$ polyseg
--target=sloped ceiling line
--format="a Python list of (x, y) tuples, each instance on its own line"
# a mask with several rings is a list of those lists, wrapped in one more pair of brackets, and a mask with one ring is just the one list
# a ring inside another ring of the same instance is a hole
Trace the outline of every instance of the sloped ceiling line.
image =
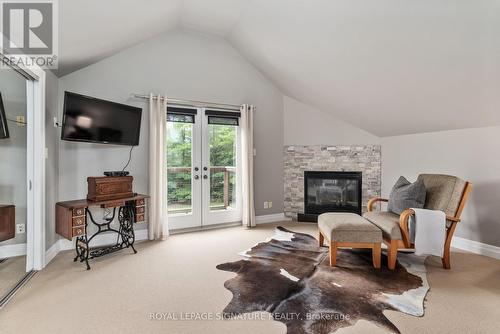
[(495, 0), (445, 0), (437, 2), (433, 0), (414, 1), (408, 0), (316, 0), (312, 1), (294, 0), (150, 0), (146, 2), (131, 0), (76, 0), (60, 2), (61, 41), (59, 76), (72, 72), (156, 35), (180, 27), (186, 27), (225, 38), (251, 63), (287, 95), (381, 137), (395, 135), (496, 125), (500, 125), (500, 38), (500, 2)]

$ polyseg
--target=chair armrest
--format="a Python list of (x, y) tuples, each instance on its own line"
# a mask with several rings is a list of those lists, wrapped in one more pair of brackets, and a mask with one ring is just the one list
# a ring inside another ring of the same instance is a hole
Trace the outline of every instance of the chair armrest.
[(373, 210), (373, 205), (377, 202), (388, 202), (388, 199), (386, 199), (379, 197), (375, 197), (370, 199), (367, 204), (367, 211), (369, 212)]
[(446, 216), (446, 220), (448, 220), (454, 222), (459, 222), (462, 220), (459, 218), (450, 216)]
[[(406, 248), (410, 248), (411, 246), (410, 236), (409, 231), (409, 225), (408, 225), (410, 217), (415, 214), (414, 210), (410, 209), (406, 209), (401, 213), (399, 221), (400, 228), (403, 239), (403, 242)], [(446, 215), (446, 220), (452, 221), (452, 222), (456, 223), (460, 222), (460, 219), (455, 217), (447, 216)]]
[(411, 248), (410, 236), (409, 229), (409, 218), (416, 213), (415, 212), (415, 211), (411, 209), (406, 209), (401, 213), (399, 221), (399, 224), (403, 240), (403, 242), (406, 248)]

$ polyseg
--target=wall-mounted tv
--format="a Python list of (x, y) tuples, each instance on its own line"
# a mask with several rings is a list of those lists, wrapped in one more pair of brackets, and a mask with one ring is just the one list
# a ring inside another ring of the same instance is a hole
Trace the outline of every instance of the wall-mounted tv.
[(64, 99), (64, 113), (61, 140), (97, 143), (123, 145), (135, 146), (139, 144), (142, 109), (135, 107), (99, 99), (66, 91)]
[(9, 132), (8, 128), (6, 115), (4, 107), (1, 92), (0, 95), (0, 139), (4, 139), (9, 138)]

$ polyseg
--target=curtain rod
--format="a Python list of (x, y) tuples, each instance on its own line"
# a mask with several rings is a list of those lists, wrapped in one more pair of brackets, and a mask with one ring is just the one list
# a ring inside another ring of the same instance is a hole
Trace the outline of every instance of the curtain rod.
[[(229, 104), (209, 102), (200, 101), (192, 100), (188, 100), (175, 98), (171, 98), (167, 97), (167, 104), (172, 104), (188, 106), (199, 107), (207, 107), (240, 111), (240, 105)], [(149, 99), (151, 95), (139, 94), (132, 94), (132, 97), (144, 99)], [(153, 99), (157, 99), (157, 96), (153, 96)]]

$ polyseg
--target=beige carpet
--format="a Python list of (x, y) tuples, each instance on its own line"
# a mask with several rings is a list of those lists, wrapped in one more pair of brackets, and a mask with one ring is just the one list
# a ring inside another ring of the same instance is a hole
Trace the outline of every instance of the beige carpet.
[[(16, 257), (9, 258), (4, 261), (0, 263), (0, 298), (7, 294), (26, 274), (26, 256), (18, 256)], [(0, 328), (0, 334), (1, 332), (1, 326)]]
[[(87, 272), (82, 264), (72, 262), (73, 252), (61, 253), (41, 272), (30, 281), (0, 313), (0, 334), (37, 333), (266, 333), (285, 333), (285, 325), (271, 320), (177, 321), (169, 320), (149, 321), (150, 312), (164, 313), (173, 312), (179, 317), (181, 312), (220, 312), (232, 298), (230, 292), (223, 287), (223, 283), (234, 274), (214, 269), (217, 264), (239, 259), (237, 253), (270, 236), (275, 225), (264, 225), (252, 230), (245, 230), (240, 227), (176, 235), (164, 242), (145, 242), (137, 244), (138, 254), (134, 255), (127, 250), (92, 261), (92, 270)], [(439, 259), (429, 259), (427, 264), (431, 289), (427, 297), (425, 318), (417, 318), (396, 312), (387, 312), (388, 317), (398, 326), (402, 333), (496, 333), (500, 325), (499, 309), (500, 301), (500, 261), (471, 254), (453, 253), (451, 271), (442, 270)], [(385, 333), (369, 322), (360, 321), (355, 326), (341, 330), (336, 333)], [(316, 235), (315, 225), (291, 223), (281, 224), (295, 230)]]

